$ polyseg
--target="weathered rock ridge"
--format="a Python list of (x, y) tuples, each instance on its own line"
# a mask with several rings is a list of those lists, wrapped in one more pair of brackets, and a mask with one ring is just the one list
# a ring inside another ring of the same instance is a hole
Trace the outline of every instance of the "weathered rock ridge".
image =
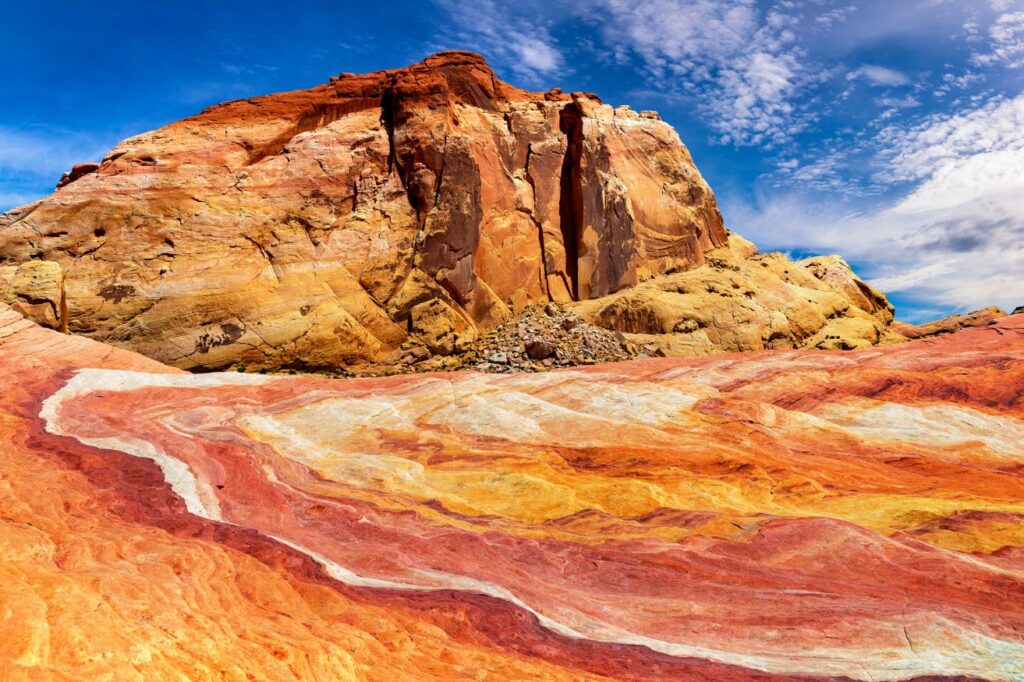
[[(0, 216), (0, 267), (17, 273), (34, 261), (52, 262), (48, 272), (61, 282), (59, 304), (10, 292), (3, 298), (44, 324), (138, 351), (187, 370), (234, 367), (313, 369), (396, 364), (414, 347), (441, 356), (463, 351), (480, 334), (537, 302), (569, 303), (616, 296), (642, 282), (701, 267), (712, 250), (748, 256), (726, 232), (714, 197), (676, 133), (655, 114), (608, 106), (589, 93), (525, 92), (499, 80), (479, 55), (447, 51), (406, 68), (360, 75), (343, 74), (313, 89), (229, 102), (119, 144), (98, 164), (79, 164), (61, 179), (55, 194)], [(869, 305), (862, 309), (858, 286), (824, 280), (814, 287), (841, 297), (819, 316), (796, 313), (804, 321), (758, 313), (742, 333), (744, 343), (716, 342), (714, 333), (690, 342), (661, 338), (661, 347), (715, 350), (754, 347), (753, 336), (764, 336), (766, 348), (791, 337), (797, 347), (837, 316), (863, 318), (849, 347), (878, 341), (887, 322)], [(774, 279), (779, 300), (815, 307), (819, 301)]]
[[(956, 314), (933, 321), (915, 325), (899, 322), (895, 322), (892, 326), (894, 331), (909, 339), (923, 338), (956, 332), (966, 328), (986, 326), (994, 323), (998, 320), (1007, 316), (1006, 312), (997, 307), (990, 307), (963, 314)], [(1014, 311), (1014, 315), (1024, 311), (1019, 309)]]

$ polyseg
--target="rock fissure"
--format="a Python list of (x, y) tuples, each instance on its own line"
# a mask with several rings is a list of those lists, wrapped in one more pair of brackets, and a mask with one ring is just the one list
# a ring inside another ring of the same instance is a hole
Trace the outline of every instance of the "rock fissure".
[(403, 173), (399, 165), (399, 161), (396, 153), (395, 134), (395, 111), (397, 95), (395, 90), (396, 80), (393, 76), (381, 96), (380, 105), (381, 111), (380, 120), (386, 131), (388, 143), (387, 173), (396, 173), (403, 187), (408, 191)]
[(561, 168), (559, 199), (559, 223), (565, 254), (563, 271), (568, 279), (570, 294), (573, 300), (580, 300), (579, 273), (579, 244), (583, 221), (583, 190), (581, 178), (581, 163), (583, 151), (583, 116), (577, 103), (570, 103), (563, 108), (559, 114), (559, 128), (565, 136), (566, 149)]

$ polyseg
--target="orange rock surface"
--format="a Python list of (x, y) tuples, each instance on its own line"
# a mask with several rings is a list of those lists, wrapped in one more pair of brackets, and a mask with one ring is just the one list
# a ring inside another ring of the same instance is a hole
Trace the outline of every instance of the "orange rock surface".
[(525, 92), (500, 81), (478, 54), (446, 51), (407, 68), (360, 75), (344, 74), (317, 88), (219, 104), (198, 115), (121, 142), (98, 164), (76, 166), (51, 197), (0, 216), (0, 266), (16, 267), (34, 259), (63, 264), (69, 329), (184, 368), (303, 366), (328, 368), (394, 359), (395, 351), (410, 338), (443, 355), (463, 347), (478, 333), (532, 302), (594, 297), (613, 292), (657, 274), (702, 264), (705, 250), (725, 243), (725, 233), (715, 199), (676, 133), (653, 114), (608, 106), (589, 93)]
[(0, 395), (0, 605), (0, 679), (605, 679), (660, 680), (1022, 678), (1024, 662), (1024, 315), (933, 339), (851, 352), (781, 351), (691, 359), (654, 359), (537, 374), (442, 374), (350, 380), (237, 374), (189, 375), (99, 343), (42, 329), (7, 309), (0, 312), (0, 366), (5, 367), (5, 389)]
[(752, 244), (726, 231), (714, 197), (675, 131), (653, 113), (608, 106), (589, 93), (527, 92), (501, 82), (478, 54), (447, 51), (404, 69), (338, 76), (321, 87), (226, 103), (121, 143), (98, 164), (79, 164), (62, 178), (54, 195), (0, 216), (0, 298), (41, 324), (117, 345), (184, 369), (394, 370), (410, 349), (442, 358), (465, 351), (479, 335), (537, 302), (579, 303), (585, 317), (609, 328), (651, 336), (637, 340), (672, 356), (785, 347), (857, 348), (891, 340), (892, 306), (833, 256), (795, 264), (780, 255), (758, 255)]
[(907, 338), (914, 339), (951, 333), (968, 328), (985, 326), (999, 319), (1006, 317), (1007, 313), (998, 307), (989, 307), (965, 314), (953, 315), (930, 322), (914, 325), (899, 322), (893, 323), (893, 330)]

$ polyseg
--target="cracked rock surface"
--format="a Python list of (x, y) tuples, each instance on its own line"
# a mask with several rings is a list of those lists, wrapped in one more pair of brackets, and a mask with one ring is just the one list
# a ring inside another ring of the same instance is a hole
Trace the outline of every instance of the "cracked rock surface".
[(554, 368), (621, 361), (640, 356), (644, 351), (628, 343), (622, 334), (590, 324), (574, 313), (549, 304), (545, 306), (532, 306), (516, 319), (507, 322), (480, 338), (461, 359), (460, 368), (502, 373), (518, 371), (541, 371)]

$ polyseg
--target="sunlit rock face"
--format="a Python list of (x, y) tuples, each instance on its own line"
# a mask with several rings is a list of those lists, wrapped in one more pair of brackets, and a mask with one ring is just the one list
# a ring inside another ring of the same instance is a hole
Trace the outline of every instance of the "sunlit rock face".
[(446, 51), (405, 69), (342, 75), (311, 89), (230, 102), (120, 143), (98, 164), (76, 166), (51, 197), (0, 216), (0, 267), (43, 259), (63, 265), (69, 331), (125, 347), (182, 368), (327, 368), (393, 361), (396, 349), (411, 339), (438, 354), (450, 354), (529, 303), (595, 298), (659, 274), (702, 264), (705, 250), (725, 244), (725, 233), (715, 199), (674, 130), (652, 113), (605, 105), (594, 95), (525, 92), (500, 81), (478, 54)]
[(794, 262), (780, 253), (757, 253), (752, 244), (730, 233), (727, 246), (708, 251), (705, 264), (682, 272), (663, 275), (616, 293), (571, 305), (572, 309), (594, 324), (621, 332), (631, 342), (670, 357), (694, 357), (728, 351), (811, 348), (849, 350), (906, 341), (892, 324), (894, 308), (883, 294), (858, 278), (842, 257), (828, 256)]
[(524, 375), (448, 374), (349, 380), (228, 374), (189, 375), (89, 340), (40, 329), (9, 311), (0, 313), (1, 394), (0, 597), (0, 678), (153, 679), (580, 679), (686, 680), (821, 679), (899, 680), (935, 676), (1007, 680), (1024, 677), (1024, 316), (925, 341), (851, 352), (787, 351), (686, 360), (656, 359)]

